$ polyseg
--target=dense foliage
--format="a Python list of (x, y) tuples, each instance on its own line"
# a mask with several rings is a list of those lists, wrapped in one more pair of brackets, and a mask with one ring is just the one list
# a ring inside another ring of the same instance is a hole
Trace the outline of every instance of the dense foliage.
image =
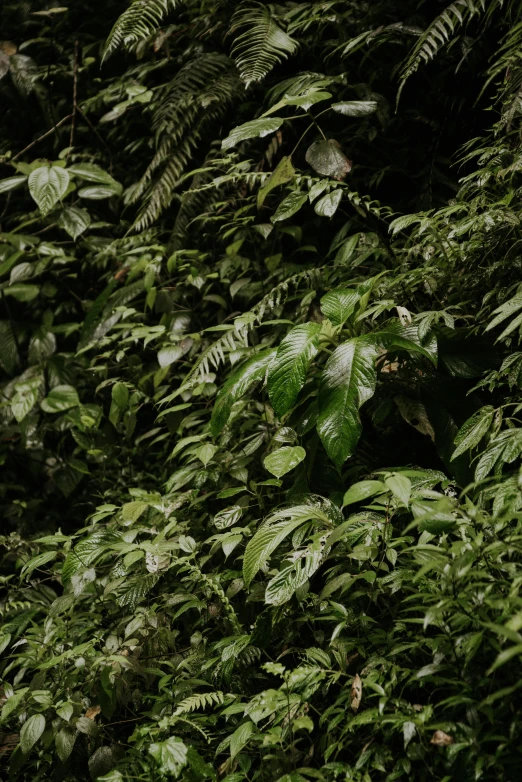
[(0, 778), (31, 782), (97, 780), (269, 782), (517, 779), (522, 760), (518, 691), (522, 685), (522, 350), (521, 218), (522, 4), (517, 0), (456, 0), (452, 4), (350, 0), (273, 4), (219, 0), (75, 0), (67, 7), (48, 0), (4, 0), (0, 49), (0, 438), (1, 480)]

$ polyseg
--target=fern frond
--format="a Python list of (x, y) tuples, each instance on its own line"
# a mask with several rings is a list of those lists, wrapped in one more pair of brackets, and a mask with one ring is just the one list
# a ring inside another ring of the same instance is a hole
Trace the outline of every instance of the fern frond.
[[(486, 12), (486, 0), (455, 0), (431, 23), (421, 36), (410, 54), (402, 69), (400, 91), (408, 78), (416, 72), (422, 63), (427, 63), (433, 59), (443, 47), (447, 46), (460, 28), (472, 18)], [(502, 4), (502, 0), (497, 0), (496, 5)]]
[(130, 202), (134, 203), (145, 196), (145, 200), (133, 228), (137, 232), (151, 225), (172, 202), (178, 185), (202, 139), (211, 133), (212, 127), (221, 119), (232, 103), (243, 91), (244, 87), (234, 70), (231, 60), (223, 55), (206, 54), (187, 63), (158, 96), (158, 107), (152, 121), (158, 144), (156, 152), (141, 179), (133, 189)]
[(190, 696), (186, 698), (178, 704), (174, 716), (186, 713), (205, 708), (214, 704), (221, 705), (225, 699), (222, 691), (216, 691), (215, 692), (201, 693)]
[(129, 48), (150, 35), (159, 27), (163, 18), (180, 4), (181, 0), (134, 0), (131, 4), (116, 21), (108, 37), (103, 50), (102, 63), (117, 49), (123, 45)]
[(256, 3), (248, 3), (240, 6), (234, 14), (230, 30), (231, 34), (236, 34), (232, 49), (232, 53), (241, 77), (247, 86), (253, 82), (259, 82), (279, 63), (297, 51), (298, 43), (293, 39), (278, 25), (273, 16), (269, 6)]

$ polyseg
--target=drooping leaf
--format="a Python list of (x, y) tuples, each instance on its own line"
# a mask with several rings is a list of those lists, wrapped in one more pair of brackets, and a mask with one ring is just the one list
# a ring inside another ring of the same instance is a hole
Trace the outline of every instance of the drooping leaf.
[(112, 185), (92, 185), (81, 188), (78, 192), (78, 197), (93, 200), (101, 200), (115, 196), (120, 195), (121, 191), (121, 186), (116, 187)]
[(309, 322), (293, 328), (282, 341), (278, 349), (268, 374), (268, 391), (271, 402), (277, 414), (281, 416), (288, 412), (295, 403), (299, 393), (304, 384), (309, 364), (317, 353), (320, 328), (319, 324)]
[(292, 447), (290, 446), (285, 446), (278, 449), (265, 458), (264, 465), (267, 470), (277, 478), (281, 478), (286, 474), (293, 469), (306, 458), (306, 453), (305, 449), (299, 446)]
[(342, 151), (338, 142), (332, 139), (328, 140), (321, 140), (313, 143), (308, 149), (305, 156), (307, 163), (320, 175), (329, 177), (337, 180), (342, 181), (351, 170), (352, 166), (351, 162)]
[(319, 410), (317, 428), (325, 449), (337, 468), (341, 468), (346, 459), (354, 453), (362, 430), (359, 414), (359, 409), (374, 393), (376, 381), (375, 361), (378, 355), (378, 348), (373, 339), (365, 337), (351, 339), (339, 346), (328, 360), (320, 382), (319, 395)]
[(75, 240), (84, 233), (91, 223), (91, 217), (87, 211), (78, 207), (73, 206), (63, 209), (59, 218), (59, 223), (69, 235), (73, 239)]
[(244, 364), (227, 381), (222, 387), (217, 396), (212, 413), (211, 422), (211, 430), (214, 437), (219, 435), (227, 422), (234, 403), (242, 397), (253, 383), (264, 378), (276, 352), (273, 348), (257, 354)]
[(66, 169), (55, 166), (42, 166), (31, 172), (28, 179), (29, 191), (43, 215), (48, 214), (62, 198), (65, 194), (69, 185), (70, 177)]
[(257, 202), (258, 209), (260, 209), (264, 203), (267, 195), (275, 188), (292, 180), (296, 174), (290, 157), (284, 156), (281, 159), (276, 168), (272, 173), (269, 179), (263, 187), (258, 191)]

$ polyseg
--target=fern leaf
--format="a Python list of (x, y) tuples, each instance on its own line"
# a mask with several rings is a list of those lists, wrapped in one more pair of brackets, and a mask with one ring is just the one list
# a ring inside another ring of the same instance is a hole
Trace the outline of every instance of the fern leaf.
[(102, 62), (106, 60), (114, 51), (123, 45), (129, 48), (133, 46), (139, 41), (151, 35), (159, 26), (163, 18), (170, 11), (175, 9), (181, 0), (134, 0), (117, 20), (113, 27), (105, 44), (103, 53)]
[(234, 14), (230, 32), (237, 35), (233, 43), (232, 54), (236, 62), (241, 78), (247, 86), (254, 82), (259, 82), (279, 63), (297, 51), (298, 45), (275, 21), (268, 6), (255, 3), (248, 3), (240, 6)]
[(486, 0), (455, 0), (432, 22), (419, 39), (403, 67), (401, 77), (400, 93), (407, 79), (416, 72), (422, 63), (427, 63), (434, 58), (443, 47), (448, 45), (459, 29), (473, 17), (486, 12)]
[(174, 716), (202, 709), (215, 704), (220, 706), (223, 702), (224, 698), (223, 692), (219, 691), (214, 692), (201, 693), (190, 696), (186, 698), (178, 704)]

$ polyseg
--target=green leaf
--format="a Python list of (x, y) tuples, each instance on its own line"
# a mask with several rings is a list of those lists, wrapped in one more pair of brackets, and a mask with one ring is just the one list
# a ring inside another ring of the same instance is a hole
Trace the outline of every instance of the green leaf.
[(20, 745), (23, 754), (28, 754), (37, 741), (39, 740), (44, 731), (46, 723), (45, 718), (42, 714), (34, 714), (28, 718), (23, 725), (20, 732)]
[(87, 210), (72, 206), (63, 209), (60, 215), (58, 222), (72, 239), (75, 240), (84, 233), (91, 223), (91, 218)]
[(66, 762), (72, 753), (77, 735), (77, 731), (67, 727), (64, 727), (56, 734), (55, 739), (56, 752), (59, 758), (62, 762)]
[(342, 189), (337, 189), (322, 197), (315, 205), (314, 212), (320, 216), (327, 217), (331, 217), (334, 215), (338, 208), (342, 199)]
[(271, 218), (271, 222), (273, 223), (285, 220), (297, 213), (308, 199), (308, 194), (297, 191), (292, 191), (279, 205), (275, 213)]
[(314, 574), (322, 563), (324, 543), (318, 535), (314, 539), (304, 552), (298, 552), (302, 555), (289, 565), (285, 567), (269, 581), (265, 593), (265, 603), (269, 605), (282, 605), (290, 599), (296, 591), (302, 587)]
[(493, 407), (489, 405), (479, 410), (464, 423), (455, 438), (454, 442), (456, 447), (451, 457), (452, 461), (466, 451), (476, 446), (488, 431), (492, 423), (495, 411)]
[[(218, 529), (224, 529), (232, 526), (236, 524), (242, 516), (244, 510), (239, 506), (234, 506), (219, 512), (214, 518), (213, 522)], [(244, 487), (241, 487), (240, 491), (244, 491)]]
[(334, 289), (323, 296), (321, 300), (321, 310), (330, 321), (335, 325), (342, 325), (353, 313), (360, 298), (358, 291), (354, 289)]
[(172, 736), (164, 741), (151, 744), (149, 748), (149, 752), (156, 762), (158, 769), (163, 773), (172, 775), (175, 779), (179, 777), (183, 769), (187, 763), (187, 748), (183, 741), (176, 737)]
[(378, 106), (377, 101), (345, 101), (332, 104), (331, 108), (336, 112), (346, 116), (357, 117), (367, 116), (373, 114), (377, 110)]
[(176, 344), (167, 345), (160, 349), (158, 353), (158, 362), (160, 367), (164, 368), (169, 366), (180, 358), (183, 354), (182, 348)]
[(21, 689), (16, 691), (9, 697), (5, 701), (2, 708), (1, 717), (1, 721), (5, 722), (12, 713), (17, 710), (18, 707), (21, 703), (29, 689), (27, 686)]
[(70, 179), (69, 174), (64, 168), (47, 166), (41, 166), (30, 173), (28, 180), (29, 190), (32, 197), (37, 204), (43, 215), (47, 215), (63, 197), (67, 191)]
[(23, 567), (20, 573), (20, 578), (22, 579), (28, 577), (33, 571), (54, 560), (57, 555), (57, 551), (47, 551), (49, 552), (44, 552), (29, 560)]
[(258, 191), (257, 200), (257, 206), (259, 210), (264, 203), (267, 195), (276, 187), (292, 180), (295, 175), (295, 171), (290, 157), (284, 155), (279, 162), (276, 168), (272, 173), (266, 184)]
[(317, 353), (321, 325), (311, 322), (294, 327), (282, 341), (278, 348), (273, 362), (270, 367), (268, 374), (268, 391), (271, 403), (277, 414), (281, 416), (288, 412), (296, 402), (299, 393), (305, 382), (308, 368), (310, 363)]
[(40, 289), (37, 285), (19, 283), (15, 283), (4, 289), (3, 292), (6, 295), (11, 296), (21, 302), (29, 302), (35, 299), (39, 295)]
[(115, 196), (121, 195), (121, 187), (116, 187), (112, 185), (95, 185), (82, 188), (78, 191), (78, 197), (93, 200), (101, 200)]
[(16, 342), (11, 324), (8, 320), (0, 320), (0, 365), (9, 376), (14, 375), (19, 364), (20, 359)]
[(354, 453), (362, 430), (358, 409), (374, 394), (376, 381), (375, 361), (378, 355), (378, 349), (372, 338), (364, 336), (352, 339), (339, 346), (328, 360), (320, 382), (318, 402), (319, 408), (317, 428), (325, 449), (337, 468), (341, 468), (346, 459)]
[(89, 163), (79, 163), (71, 165), (67, 169), (69, 172), (87, 181), (111, 186), (112, 188), (121, 192), (122, 186), (107, 172), (97, 165)]
[(262, 138), (278, 130), (284, 121), (284, 118), (274, 117), (257, 119), (243, 124), (232, 129), (228, 137), (222, 141), (222, 149), (227, 150), (245, 140), (258, 137)]
[(385, 484), (395, 497), (401, 501), (404, 505), (408, 506), (411, 494), (411, 482), (408, 477), (399, 473), (394, 473), (394, 474), (385, 478)]
[(255, 728), (253, 722), (249, 721), (239, 726), (230, 737), (230, 753), (232, 760), (236, 757), (246, 745)]
[(217, 396), (212, 413), (210, 425), (213, 436), (217, 437), (222, 431), (227, 422), (234, 403), (242, 397), (253, 383), (264, 378), (267, 370), (271, 363), (275, 354), (275, 349), (269, 349), (257, 354), (241, 366), (239, 370), (232, 375), (221, 388)]
[(265, 521), (248, 543), (245, 551), (243, 563), (243, 580), (247, 588), (255, 576), (282, 541), (292, 532), (300, 526), (311, 520), (316, 520), (323, 526), (331, 526), (331, 521), (323, 509), (313, 504), (296, 506), (276, 512)]
[(24, 184), (27, 180), (27, 176), (23, 176), (17, 175), (0, 180), (0, 194), (10, 191)]
[(386, 491), (386, 487), (382, 482), (374, 480), (365, 480), (352, 485), (344, 495), (343, 506), (357, 503), (375, 495), (385, 493)]
[(12, 637), (10, 633), (0, 633), (0, 655), (9, 645)]
[(293, 469), (306, 458), (306, 453), (305, 449), (299, 446), (292, 447), (286, 446), (276, 450), (265, 458), (264, 465), (267, 470), (277, 478), (280, 478)]
[(210, 443), (207, 443), (200, 446), (197, 450), (195, 455), (203, 464), (206, 467), (213, 458), (218, 449), (218, 447)]
[(342, 151), (338, 142), (332, 139), (328, 140), (321, 140), (314, 143), (309, 147), (306, 153), (305, 158), (309, 165), (320, 175), (329, 177), (340, 181), (344, 179), (351, 170), (352, 166), (351, 162)]
[(76, 389), (69, 385), (60, 385), (53, 388), (48, 395), (40, 404), (41, 407), (44, 412), (51, 413), (61, 412), (80, 405), (80, 401)]

